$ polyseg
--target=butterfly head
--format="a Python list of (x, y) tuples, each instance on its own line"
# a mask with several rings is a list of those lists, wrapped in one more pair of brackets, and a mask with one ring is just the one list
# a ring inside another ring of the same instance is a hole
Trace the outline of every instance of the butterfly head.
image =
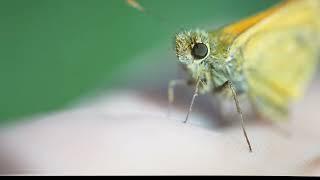
[(197, 31), (186, 31), (178, 33), (175, 38), (176, 53), (178, 60), (182, 63), (187, 65), (190, 64), (196, 64), (200, 63), (209, 57), (210, 53), (210, 49), (209, 36), (207, 32), (199, 30), (195, 30)]

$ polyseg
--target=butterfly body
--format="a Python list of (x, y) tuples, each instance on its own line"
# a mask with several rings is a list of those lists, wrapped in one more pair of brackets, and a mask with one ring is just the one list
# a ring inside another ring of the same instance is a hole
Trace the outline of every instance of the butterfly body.
[[(312, 0), (287, 0), (280, 4), (265, 11), (236, 23), (231, 24), (214, 31), (210, 32), (199, 30), (182, 32), (177, 34), (176, 39), (176, 53), (178, 58), (181, 63), (189, 73), (194, 82), (200, 79), (199, 88), (199, 93), (215, 93), (221, 90), (225, 91), (224, 85), (228, 82), (232, 85), (237, 95), (247, 96), (255, 107), (259, 114), (273, 120), (284, 119), (287, 115), (290, 104), (303, 95), (305, 89), (310, 81), (318, 63), (320, 46), (320, 23), (318, 17), (320, 17), (320, 1)], [(232, 95), (230, 92), (225, 94)]]

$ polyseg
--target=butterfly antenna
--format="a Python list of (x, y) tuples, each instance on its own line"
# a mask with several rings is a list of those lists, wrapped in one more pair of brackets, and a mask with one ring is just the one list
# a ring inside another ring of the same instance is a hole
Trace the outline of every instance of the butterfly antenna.
[(160, 22), (165, 24), (170, 25), (163, 17), (155, 15), (146, 10), (142, 5), (135, 0), (126, 0), (127, 4), (132, 7), (145, 14)]
[(145, 12), (145, 10), (137, 1), (133, 0), (127, 0), (128, 5), (129, 5), (134, 8), (142, 12)]

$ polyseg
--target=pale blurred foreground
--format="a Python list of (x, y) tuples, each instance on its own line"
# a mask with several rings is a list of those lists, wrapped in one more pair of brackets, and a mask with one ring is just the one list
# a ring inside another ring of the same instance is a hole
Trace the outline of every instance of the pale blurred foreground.
[(209, 120), (197, 112), (193, 113), (189, 124), (182, 124), (186, 111), (175, 110), (168, 119), (166, 115), (167, 108), (164, 104), (160, 105), (133, 92), (117, 92), (85, 105), (69, 110), (28, 120), (14, 126), (0, 128), (0, 174), (51, 174), (55, 175), (68, 174), (100, 174), (107, 175), (160, 174), (211, 174), (280, 175), (320, 175), (320, 113), (319, 108), (320, 102), (319, 87), (315, 83), (309, 90), (305, 99), (294, 108), (290, 122), (281, 125), (282, 129), (289, 131), (291, 135), (287, 136), (276, 131), (269, 125), (262, 123), (247, 123), (247, 129), (253, 145), (254, 153), (249, 153), (239, 125), (235, 125), (228, 128), (213, 128), (208, 125)]

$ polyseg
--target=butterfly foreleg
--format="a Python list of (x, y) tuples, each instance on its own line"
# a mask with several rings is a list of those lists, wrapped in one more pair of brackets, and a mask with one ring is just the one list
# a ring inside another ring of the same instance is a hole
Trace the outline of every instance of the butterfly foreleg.
[(188, 82), (186, 80), (180, 79), (178, 80), (171, 80), (168, 85), (168, 116), (170, 115), (170, 111), (175, 98), (174, 94), (174, 90), (176, 86), (181, 85), (187, 85)]
[(236, 91), (231, 81), (226, 81), (222, 86), (218, 88), (219, 91), (223, 91), (228, 90), (230, 91), (236, 106), (237, 111), (240, 116), (241, 123), (242, 129), (244, 135), (249, 148), (249, 151), (252, 152), (252, 147), (246, 131), (244, 121), (243, 115), (238, 98)]

